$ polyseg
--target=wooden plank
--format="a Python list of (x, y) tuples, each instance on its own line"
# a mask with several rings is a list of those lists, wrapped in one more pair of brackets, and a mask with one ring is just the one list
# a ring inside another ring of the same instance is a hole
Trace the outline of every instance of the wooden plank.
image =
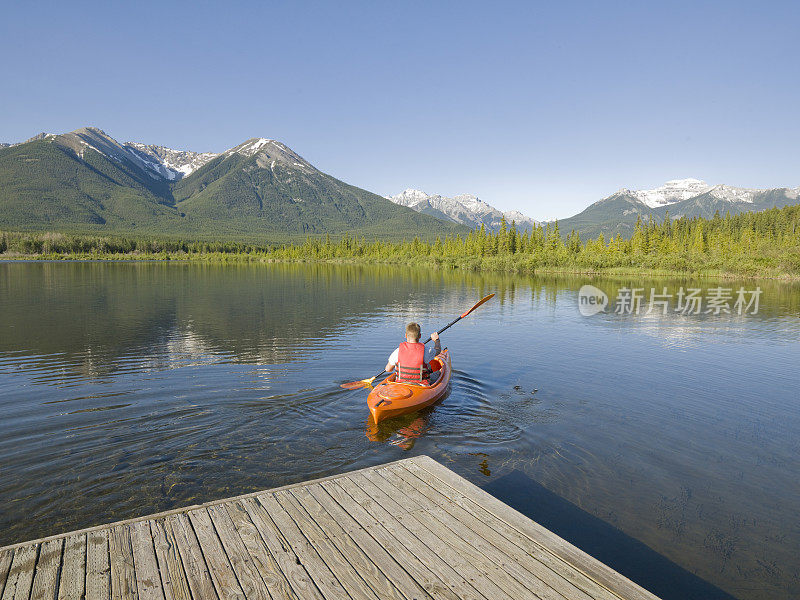
[[(402, 512), (396, 517), (399, 522), (413, 532), (433, 552), (440, 556), (460, 573), (465, 576), (473, 587), (489, 598), (510, 598), (514, 600), (527, 595), (518, 593), (519, 589), (502, 570), (490, 568), (483, 557), (472, 549), (465, 543), (458, 544), (456, 540), (451, 540), (452, 534), (437, 523), (428, 518), (422, 509), (434, 507), (429, 503), (421, 504), (407, 498), (400, 491), (378, 475), (368, 480), (364, 473), (363, 479), (382, 491), (385, 496), (397, 500), (397, 504), (405, 505), (406, 508), (414, 507), (414, 513)], [(358, 487), (359, 480), (341, 480), (341, 485), (352, 495), (353, 489)], [(509, 593), (509, 589), (518, 594)]]
[(80, 534), (65, 538), (58, 596), (59, 600), (80, 600), (84, 597), (86, 577), (86, 534)]
[(138, 600), (135, 567), (128, 525), (121, 525), (111, 529), (109, 533), (109, 552), (111, 572), (111, 592), (113, 600)]
[[(544, 581), (568, 597), (583, 597), (582, 593), (598, 600), (614, 600), (619, 597), (600, 585), (570, 564), (556, 556), (494, 515), (480, 508), (462, 494), (453, 490), (453, 494), (445, 495), (434, 486), (441, 483), (431, 474), (412, 463), (407, 463), (396, 469), (391, 470), (396, 473), (407, 473), (409, 477), (416, 477), (428, 484), (421, 492), (438, 495), (438, 504), (495, 545), (501, 548), (512, 558), (518, 557), (520, 552), (527, 554), (547, 567), (548, 571), (536, 572)], [(565, 588), (562, 579), (573, 586)], [(496, 534), (496, 538), (489, 537)]]
[(30, 600), (55, 600), (58, 589), (58, 581), (63, 548), (63, 539), (58, 539), (45, 542), (41, 545), (32, 586)]
[(264, 511), (271, 519), (283, 539), (291, 548), (299, 561), (305, 568), (316, 585), (327, 599), (346, 599), (350, 597), (343, 586), (294, 523), (289, 515), (275, 502), (271, 502), (263, 496), (259, 496), (252, 500), (261, 506)]
[(272, 495), (258, 496), (259, 500), (267, 506), (268, 512), (273, 507), (281, 508), (288, 514), (295, 524), (350, 596), (362, 600), (380, 600), (375, 592), (359, 574), (324, 531), (302, 509), (293, 496), (289, 495), (285, 490)]
[(423, 493), (428, 486), (417, 478), (418, 485), (412, 485), (395, 471), (401, 467), (376, 471), (393, 487), (399, 490), (408, 498), (423, 504), (423, 500), (435, 508), (425, 508), (422, 520), (434, 530), (442, 531), (444, 539), (457, 550), (464, 552), (473, 557), (473, 562), (478, 566), (514, 597), (522, 597), (531, 593), (543, 600), (562, 600), (566, 597), (572, 600), (593, 600), (587, 595), (574, 587), (563, 594), (537, 577), (549, 569), (523, 552), (513, 558), (507, 555), (497, 546), (491, 544), (486, 538), (499, 538), (491, 530), (482, 532), (486, 537), (481, 535), (471, 527), (469, 516), (463, 521), (445, 510), (435, 502), (435, 495)]
[(14, 550), (14, 555), (12, 561), (3, 591), (2, 600), (28, 600), (30, 594), (39, 547), (38, 543), (33, 545), (19, 547)]
[(229, 562), (206, 508), (190, 511), (188, 515), (196, 535), (211, 577), (219, 597), (223, 600), (235, 600), (244, 598), (244, 593)]
[(565, 597), (575, 600), (593, 600), (588, 594), (572, 585), (534, 557), (508, 541), (491, 528), (476, 519), (469, 513), (451, 502), (423, 481), (412, 474), (402, 466), (396, 466), (389, 469), (382, 469), (378, 472), (392, 485), (402, 490), (411, 500), (424, 498), (438, 508), (425, 511), (455, 535), (464, 540), (538, 596), (550, 600), (560, 600)]
[(384, 505), (373, 499), (363, 487), (357, 486), (352, 495), (339, 484), (346, 482), (339, 480), (308, 487), (309, 491), (334, 515), (335, 511), (325, 503), (324, 496), (316, 490), (320, 486), (329, 496), (357, 522), (361, 524), (392, 556), (396, 557), (423, 588), (434, 598), (445, 598), (449, 600), (491, 600), (492, 596), (482, 595), (468, 580), (468, 576), (460, 572), (427, 546), (424, 541), (396, 520), (397, 512), (390, 514), (383, 506), (391, 507), (391, 499)]
[(191, 600), (191, 594), (186, 576), (172, 530), (166, 527), (163, 519), (149, 521), (157, 561), (161, 578), (164, 596), (166, 600)]
[[(458, 573), (444, 571), (441, 577), (436, 576), (438, 571), (441, 575), (439, 560), (435, 557), (430, 560), (433, 565), (427, 565), (418, 559), (412, 551), (424, 546), (408, 532), (394, 527), (395, 523), (390, 519), (378, 519), (365, 511), (349, 496), (339, 488), (328, 490), (318, 484), (313, 484), (303, 490), (319, 504), (343, 530), (351, 538), (358, 541), (373, 560), (386, 555), (391, 559), (402, 565), (402, 569), (415, 584), (425, 590), (425, 594), (437, 599), (442, 598), (450, 600), (459, 598), (445, 583), (459, 579)], [(390, 562), (382, 559), (379, 566), (388, 573), (394, 572), (388, 566)], [(403, 574), (399, 572), (395, 574), (397, 581), (402, 581)], [(409, 591), (414, 592), (413, 586)]]
[(287, 578), (293, 574), (282, 570), (275, 558), (265, 544), (258, 529), (240, 502), (232, 502), (224, 507), (247, 551), (255, 567), (273, 598), (284, 600), (300, 600), (300, 598), (312, 598), (317, 600), (321, 597), (303, 568), (295, 562), (292, 563), (296, 571), (302, 574), (303, 580), (295, 583), (295, 587), (301, 590), (302, 596), (298, 596)]
[[(512, 598), (535, 598), (543, 600), (564, 600), (564, 596), (547, 586), (510, 560), (506, 558), (479, 536), (466, 527), (461, 527), (440, 509), (436, 508), (425, 511), (415, 517), (423, 526), (427, 527), (452, 548), (452, 556), (458, 556), (483, 573), (497, 586)], [(445, 551), (440, 547), (439, 552)]]
[(167, 531), (171, 532), (180, 555), (192, 596), (196, 598), (209, 599), (217, 598), (217, 594), (211, 577), (207, 569), (203, 554), (188, 518), (185, 514), (175, 514), (168, 516), (165, 520)]
[(95, 600), (106, 600), (110, 599), (111, 582), (108, 531), (103, 530), (87, 533), (86, 572), (86, 597)]
[(241, 505), (255, 525), (263, 541), (289, 581), (292, 587), (300, 598), (313, 598), (317, 600), (324, 598), (323, 593), (306, 568), (301, 562), (299, 557), (295, 554), (290, 545), (281, 534), (261, 504), (249, 498), (241, 501)]
[(2, 598), (7, 577), (12, 563), (14, 552), (13, 550), (0, 551), (0, 598)]
[(225, 552), (247, 600), (271, 600), (271, 596), (264, 582), (261, 578), (224, 506), (225, 505), (214, 505), (207, 509)]
[(135, 569), (135, 575), (138, 597), (142, 600), (165, 600), (150, 526), (149, 521), (137, 521), (128, 526), (130, 533)]
[[(422, 541), (427, 548), (419, 558), (432, 554), (442, 557), (443, 561), (465, 578), (476, 591), (488, 598), (504, 598), (508, 595), (493, 581), (462, 556), (455, 552), (440, 538), (406, 510), (413, 508), (415, 513), (421, 511), (424, 507), (415, 502), (411, 502), (385, 483), (380, 477), (374, 478), (374, 472), (360, 474), (351, 480), (341, 482), (343, 487), (361, 503), (365, 503), (370, 512), (385, 508), (398, 522), (400, 527), (408, 530)], [(364, 491), (359, 492), (358, 488)]]
[(414, 463), (438, 478), (443, 486), (462, 493), (477, 505), (506, 522), (579, 570), (605, 588), (626, 600), (659, 600), (656, 596), (607, 566), (489, 494), (426, 456), (420, 456), (414, 458)]
[[(346, 511), (337, 518), (326, 510), (322, 504), (312, 495), (307, 487), (293, 489), (289, 491), (312, 519), (324, 529), (332, 540), (374, 590), (381, 599), (430, 598), (429, 594), (403, 568), (385, 548), (375, 541), (370, 534), (350, 517)], [(346, 532), (341, 524), (350, 521), (350, 526)]]

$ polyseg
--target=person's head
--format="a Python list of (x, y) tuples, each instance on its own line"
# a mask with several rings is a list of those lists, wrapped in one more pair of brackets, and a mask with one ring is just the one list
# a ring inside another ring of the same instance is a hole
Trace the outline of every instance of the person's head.
[(412, 342), (419, 342), (421, 335), (421, 329), (419, 323), (412, 322), (407, 324), (405, 332), (407, 341)]

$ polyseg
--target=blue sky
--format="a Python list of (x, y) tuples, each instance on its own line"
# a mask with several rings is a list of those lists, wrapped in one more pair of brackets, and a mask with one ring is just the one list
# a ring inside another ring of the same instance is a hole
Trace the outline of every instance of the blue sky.
[(446, 195), (473, 193), (504, 210), (517, 209), (537, 218), (566, 217), (622, 187), (649, 188), (674, 178), (693, 177), (745, 187), (800, 186), (800, 52), (797, 30), (800, 2), (669, 2), (445, 3), (333, 2), (327, 3), (31, 2), (5, 4), (0, 29), (0, 141), (21, 141), (40, 131), (61, 132), (96, 124), (116, 138), (203, 151), (221, 151), (256, 135), (282, 140), (326, 173), (380, 194), (396, 193), (409, 186)]

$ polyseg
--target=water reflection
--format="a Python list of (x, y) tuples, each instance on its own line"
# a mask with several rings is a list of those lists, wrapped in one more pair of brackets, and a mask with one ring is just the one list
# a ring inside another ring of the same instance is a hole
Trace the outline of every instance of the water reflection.
[(392, 418), (376, 424), (370, 414), (367, 420), (366, 429), (366, 436), (371, 441), (391, 444), (405, 451), (411, 450), (417, 440), (423, 436), (429, 428), (432, 414), (441, 403), (446, 402), (449, 392), (436, 403), (419, 411)]
[[(800, 596), (800, 576), (795, 558), (800, 550), (795, 498), (800, 497), (799, 347), (800, 286), (766, 281), (759, 313), (748, 317), (668, 314), (580, 316), (577, 306), (578, 288), (590, 282), (615, 297), (621, 287), (709, 287), (713, 281), (529, 277), (371, 267), (303, 265), (232, 266), (167, 264), (1, 263), (0, 268), (0, 506), (0, 544), (312, 478), (424, 452), (509, 500), (527, 480), (731, 595), (742, 598), (784, 598)], [(382, 367), (409, 319), (421, 321), (426, 332), (445, 323), (490, 291), (498, 297), (442, 336), (454, 355), (450, 395), (430, 409), (373, 427), (367, 422), (366, 390), (341, 391), (335, 382), (369, 376)]]
[(419, 412), (400, 416), (376, 425), (370, 415), (367, 425), (367, 436), (371, 441), (380, 442), (386, 442), (405, 450), (412, 449), (416, 440), (424, 434), (428, 426), (428, 418), (432, 407)]

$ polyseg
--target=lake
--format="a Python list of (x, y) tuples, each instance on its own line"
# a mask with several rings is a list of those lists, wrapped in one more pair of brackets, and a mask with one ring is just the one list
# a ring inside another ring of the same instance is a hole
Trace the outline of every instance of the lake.
[[(0, 545), (337, 473), (419, 454), (432, 457), (665, 598), (792, 598), (800, 596), (800, 370), (800, 284), (783, 282), (581, 277), (519, 277), (381, 267), (284, 264), (244, 266), (165, 263), (98, 263), (2, 262), (0, 274)], [(449, 395), (432, 409), (375, 426), (367, 419), (366, 390), (342, 391), (337, 383), (375, 375), (402, 337), (406, 321), (419, 320), (426, 336), (493, 291), (498, 296), (441, 336), (452, 355), (454, 372)], [(590, 283), (610, 298), (605, 312), (585, 317), (579, 310), (579, 289)], [(699, 314), (675, 310), (687, 290), (700, 289), (705, 301)], [(759, 286), (758, 307), (736, 304), (738, 288), (752, 292)], [(713, 288), (731, 289), (731, 298), (707, 313)], [(639, 314), (624, 302), (633, 288), (645, 290)], [(663, 295), (664, 305), (649, 306), (650, 288)]]

